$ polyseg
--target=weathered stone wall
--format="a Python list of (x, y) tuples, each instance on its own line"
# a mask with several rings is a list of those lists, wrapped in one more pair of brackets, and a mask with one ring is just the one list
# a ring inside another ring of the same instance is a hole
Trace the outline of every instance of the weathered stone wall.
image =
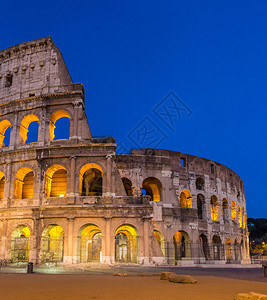
[[(50, 229), (60, 226), (61, 232), (57, 239), (62, 239), (63, 263), (81, 263), (83, 230), (91, 226), (101, 237), (101, 242), (98, 246), (97, 261), (103, 263), (126, 262), (130, 263), (187, 264), (213, 260), (224, 262), (229, 260), (230, 247), (234, 247), (243, 253), (234, 259), (239, 262), (248, 260), (248, 234), (246, 224), (246, 205), (242, 180), (233, 172), (223, 165), (201, 158), (172, 151), (155, 149), (145, 149), (133, 151), (130, 155), (115, 155), (116, 145), (113, 137), (99, 138), (92, 137), (84, 110), (84, 93), (82, 84), (73, 84), (60, 52), (49, 37), (9, 48), (0, 52), (0, 184), (1, 188), (0, 211), (1, 259), (19, 258), (21, 254), (28, 253), (24, 259), (36, 262), (42, 262), (46, 251), (50, 254), (56, 252), (47, 250)], [(55, 122), (62, 117), (68, 117), (70, 121), (69, 139), (59, 140), (54, 139)], [(38, 121), (39, 126), (37, 142), (27, 143), (28, 125), (34, 121)], [(90, 232), (86, 237), (85, 253), (94, 242)], [(5, 132), (10, 126), (11, 134), (9, 145), (4, 145)], [(20, 250), (22, 242), (30, 248)], [(232, 214), (232, 202), (235, 202), (235, 214)], [(58, 188), (52, 181), (58, 180)], [(242, 214), (240, 222), (239, 206)]]

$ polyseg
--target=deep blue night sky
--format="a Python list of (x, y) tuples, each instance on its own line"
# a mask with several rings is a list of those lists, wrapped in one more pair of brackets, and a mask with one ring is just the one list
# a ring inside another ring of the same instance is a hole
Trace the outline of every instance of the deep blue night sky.
[[(266, 137), (267, 59), (267, 1), (235, 1), (109, 1), (16, 1), (1, 1), (1, 29), (0, 50), (19, 43), (50, 35), (61, 51), (74, 82), (83, 82), (86, 92), (86, 110), (89, 123), (94, 136), (112, 136), (125, 147), (133, 147), (128, 135), (145, 117), (159, 128), (166, 138), (159, 144), (158, 148), (170, 149), (211, 159), (226, 165), (239, 174), (245, 185), (248, 217), (267, 217), (267, 191), (266, 187), (267, 145)], [(191, 111), (190, 115), (183, 113), (180, 119), (174, 119), (174, 131), (162, 123), (153, 110), (160, 101), (172, 90)], [(145, 139), (141, 146), (146, 147), (150, 145)]]

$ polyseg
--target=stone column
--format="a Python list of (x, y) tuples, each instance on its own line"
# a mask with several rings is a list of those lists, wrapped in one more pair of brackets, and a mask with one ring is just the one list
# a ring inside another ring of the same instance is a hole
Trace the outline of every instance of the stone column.
[[(73, 232), (74, 218), (68, 218), (68, 236), (66, 238), (67, 242), (64, 246), (66, 245), (64, 256), (64, 263), (68, 264), (72, 264), (73, 262)], [(65, 254), (66, 252), (66, 256)]]
[(106, 222), (105, 245), (105, 251), (104, 253), (102, 252), (104, 255), (102, 256), (103, 260), (102, 262), (109, 264), (111, 263), (111, 218), (107, 217), (106, 219), (105, 217)]
[(39, 263), (41, 261), (39, 261), (41, 249), (41, 235), (39, 235), (39, 226), (40, 220), (41, 219), (37, 218), (33, 220), (33, 231), (30, 237), (30, 246), (29, 261), (34, 263), (35, 264)]
[[(47, 129), (46, 122), (47, 124), (46, 117), (46, 109), (43, 107), (41, 110), (41, 114), (39, 122), (38, 135), (38, 142), (44, 145), (45, 141), (49, 140), (49, 131), (47, 131)], [(48, 134), (48, 138), (46, 137)]]
[(10, 146), (9, 144), (10, 149), (14, 149), (14, 145), (15, 147), (19, 142), (17, 136), (17, 132), (19, 128), (18, 125), (18, 113), (16, 112), (15, 111), (14, 116), (13, 125), (12, 123), (11, 127), (10, 144)]
[(148, 223), (149, 219), (147, 218), (143, 218), (143, 240), (144, 256), (144, 265), (150, 264), (149, 263), (149, 236)]
[(105, 181), (103, 177), (103, 180), (105, 184), (103, 185), (104, 187), (103, 196), (113, 196), (114, 194), (112, 192), (112, 162), (113, 154), (108, 154), (106, 157), (106, 168)]
[(70, 188), (68, 192), (68, 196), (74, 197), (76, 194), (75, 188), (76, 184), (75, 186), (76, 178), (76, 158), (75, 156), (71, 156), (70, 158), (71, 162), (70, 175), (69, 179), (70, 181)]
[[(4, 199), (5, 203), (4, 206), (9, 207), (10, 207), (12, 196), (13, 191), (11, 191), (12, 184), (12, 165), (10, 160), (7, 160), (6, 163), (6, 174), (4, 190)], [(15, 175), (14, 173), (14, 177), (13, 179), (15, 179)]]
[(7, 232), (8, 223), (7, 219), (4, 219), (2, 220), (3, 224), (2, 229), (1, 246), (1, 259), (5, 259), (6, 257), (6, 248)]

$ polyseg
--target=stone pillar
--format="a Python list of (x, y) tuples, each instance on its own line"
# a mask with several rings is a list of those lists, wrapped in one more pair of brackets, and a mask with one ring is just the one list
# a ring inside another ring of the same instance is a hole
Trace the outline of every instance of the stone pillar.
[(113, 154), (110, 154), (106, 156), (106, 173), (104, 174), (105, 179), (105, 181), (103, 177), (104, 187), (103, 196), (114, 196), (114, 193), (112, 193), (112, 162)]
[(102, 252), (104, 255), (102, 257), (103, 261), (102, 262), (109, 264), (111, 263), (111, 218), (106, 218), (106, 227), (105, 232), (106, 230), (105, 237), (105, 246), (104, 253)]
[(68, 218), (68, 235), (66, 239), (67, 241), (64, 246), (66, 246), (64, 253), (64, 263), (68, 264), (72, 264), (73, 262), (73, 232), (74, 218)]
[(29, 261), (34, 263), (35, 264), (39, 263), (40, 262), (41, 248), (41, 233), (39, 236), (39, 226), (40, 220), (41, 219), (37, 218), (33, 220), (33, 231), (30, 237), (30, 246), (29, 257)]
[(75, 186), (76, 188), (75, 182), (76, 184), (76, 158), (75, 156), (71, 156), (70, 158), (71, 162), (70, 175), (69, 179), (70, 181), (70, 188), (68, 192), (68, 196), (74, 197), (76, 195)]
[(79, 102), (77, 101), (76, 100), (73, 104), (73, 113), (72, 128), (71, 132), (72, 134), (70, 135), (70, 139), (78, 139), (78, 118)]
[(45, 141), (49, 140), (49, 131), (47, 131), (47, 129), (46, 122), (47, 124), (46, 117), (46, 109), (43, 107), (41, 110), (40, 120), (39, 120), (38, 137), (38, 142), (44, 145)]
[[(4, 202), (5, 200), (4, 206), (9, 207), (10, 207), (12, 196), (13, 191), (11, 191), (12, 183), (12, 165), (10, 160), (7, 160), (6, 163), (6, 170), (5, 174), (6, 174), (4, 190)], [(14, 180), (15, 178), (15, 173), (14, 175)]]
[(37, 158), (38, 165), (37, 172), (37, 181), (36, 179), (37, 185), (37, 194), (35, 198), (36, 198), (36, 204), (37, 206), (41, 206), (42, 204), (42, 200), (44, 196), (44, 185), (45, 175), (44, 177), (42, 173), (43, 171), (42, 160), (40, 157), (39, 159)]
[(7, 232), (8, 223), (7, 219), (3, 219), (2, 222), (3, 222), (2, 229), (1, 246), (1, 259), (5, 259), (6, 257), (6, 248)]
[(149, 234), (148, 225), (149, 219), (147, 218), (143, 218), (143, 242), (144, 264), (145, 265), (149, 264)]
[(19, 128), (18, 127), (18, 113), (16, 112), (14, 114), (14, 118), (12, 126), (11, 124), (11, 128), (10, 143), (9, 148), (12, 149), (18, 144), (17, 132)]

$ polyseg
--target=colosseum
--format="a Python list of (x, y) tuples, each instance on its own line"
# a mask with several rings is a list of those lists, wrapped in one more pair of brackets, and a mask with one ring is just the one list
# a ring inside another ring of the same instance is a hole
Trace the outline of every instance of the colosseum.
[[(130, 154), (116, 154), (116, 145), (114, 137), (94, 138), (91, 133), (85, 112), (84, 89), (82, 84), (73, 82), (59, 50), (50, 37), (47, 37), (13, 46), (0, 52), (0, 222), (1, 246), (0, 259), (18, 263), (32, 262), (36, 264), (49, 263), (76, 264), (96, 263), (103, 264), (128, 264), (159, 265), (165, 264), (183, 266), (202, 264), (249, 263), (248, 233), (246, 219), (246, 206), (243, 181), (230, 169), (214, 161), (174, 151), (155, 149), (132, 150)], [(67, 119), (69, 128), (63, 127), (69, 136), (65, 139), (56, 139), (55, 134), (61, 118)], [(37, 124), (38, 132), (34, 141), (28, 139), (33, 124)]]

